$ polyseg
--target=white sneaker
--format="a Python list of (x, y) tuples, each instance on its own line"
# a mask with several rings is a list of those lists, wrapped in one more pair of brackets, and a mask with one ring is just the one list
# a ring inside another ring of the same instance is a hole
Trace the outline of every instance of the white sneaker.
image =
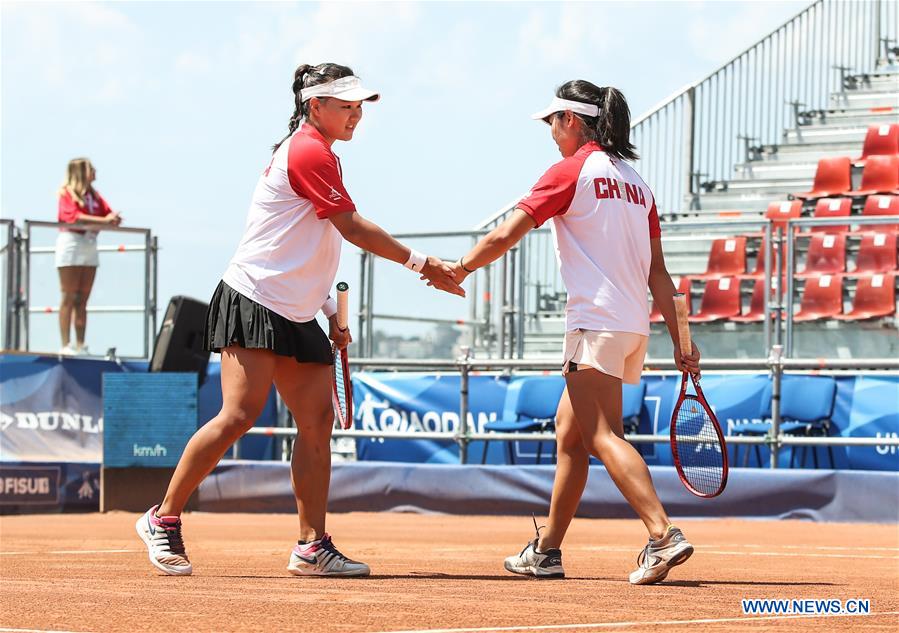
[(77, 347), (75, 351), (75, 354), (79, 356), (89, 356), (90, 354), (89, 350), (87, 345), (83, 345), (78, 347)]
[(60, 355), (73, 356), (78, 354), (78, 350), (70, 345), (65, 345), (60, 349), (59, 353)]
[(171, 575), (190, 575), (193, 570), (186, 553), (181, 532), (181, 522), (179, 517), (159, 517), (155, 514), (159, 505), (153, 507), (138, 519), (135, 525), (136, 531), (147, 547), (150, 562), (156, 567), (165, 573)]
[(367, 564), (355, 561), (349, 559), (336, 549), (330, 536), (326, 532), (321, 539), (307, 543), (298, 542), (292, 551), (287, 569), (292, 574), (298, 576), (341, 576), (346, 577), (370, 575), (370, 569)]
[(694, 548), (686, 539), (679, 528), (669, 526), (664, 536), (657, 540), (650, 539), (648, 543), (638, 556), (638, 569), (630, 574), (629, 578), (630, 584), (652, 584), (664, 580), (672, 567), (682, 564), (693, 554)]
[(538, 539), (533, 540), (518, 555), (507, 557), (504, 562), (505, 569), (513, 573), (525, 575), (530, 575), (540, 578), (564, 578), (565, 574), (563, 569), (560, 549), (554, 548), (541, 552), (537, 550)]

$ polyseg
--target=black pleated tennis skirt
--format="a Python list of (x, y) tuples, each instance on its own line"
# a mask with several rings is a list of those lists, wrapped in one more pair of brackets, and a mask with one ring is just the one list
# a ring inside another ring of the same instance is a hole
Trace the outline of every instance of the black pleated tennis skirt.
[(220, 353), (224, 347), (237, 346), (249, 349), (267, 349), (279, 355), (292, 357), (302, 363), (334, 364), (329, 340), (315, 319), (304, 323), (293, 322), (244, 296), (221, 281), (218, 285), (209, 304), (206, 316), (205, 335), (205, 350)]

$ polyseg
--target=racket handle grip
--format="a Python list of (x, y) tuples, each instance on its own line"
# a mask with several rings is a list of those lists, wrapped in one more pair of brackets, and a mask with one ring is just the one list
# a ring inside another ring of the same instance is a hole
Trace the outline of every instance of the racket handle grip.
[(347, 329), (348, 323), (348, 284), (344, 282), (337, 283), (337, 295), (336, 299), (337, 305), (337, 312), (336, 314), (338, 327), (342, 330)]
[(691, 354), (692, 348), (688, 316), (687, 296), (683, 293), (678, 293), (673, 296), (678, 329), (679, 343), (682, 354)]

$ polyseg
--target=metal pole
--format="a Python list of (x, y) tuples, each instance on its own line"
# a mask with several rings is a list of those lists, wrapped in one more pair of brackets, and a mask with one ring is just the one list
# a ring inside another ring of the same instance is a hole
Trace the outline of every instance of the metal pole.
[(155, 341), (155, 335), (157, 331), (157, 315), (159, 303), (158, 290), (158, 250), (159, 248), (157, 236), (152, 236), (152, 295), (150, 316), (151, 324), (151, 333)]
[(459, 412), (460, 418), (458, 432), (456, 439), (459, 449), (460, 464), (467, 464), (468, 458), (468, 447), (470, 430), (468, 426), (468, 420), (469, 404), (468, 400), (469, 392), (469, 370), (470, 348), (462, 347), (462, 356), (459, 361), (460, 369), (460, 404)]
[(502, 256), (500, 264), (500, 279), (498, 288), (500, 301), (498, 327), (497, 346), (498, 358), (505, 358), (506, 315), (506, 285), (508, 261), (508, 252)]
[(793, 276), (795, 263), (794, 232), (792, 222), (788, 220), (786, 231), (786, 281), (785, 285), (786, 303), (786, 312), (785, 316), (786, 324), (786, 335), (785, 356), (792, 359), (793, 351), (793, 304), (794, 282)]
[(697, 192), (693, 190), (693, 161), (695, 153), (695, 135), (694, 128), (696, 121), (696, 88), (694, 87), (689, 89), (684, 97), (684, 161), (683, 170), (681, 177), (687, 192), (690, 196), (690, 210), (694, 208), (694, 198)]
[(775, 345), (771, 347), (769, 358), (769, 363), (771, 367), (772, 379), (772, 394), (771, 407), (772, 417), (770, 454), (770, 467), (775, 470), (778, 466), (778, 462), (781, 415), (780, 411), (781, 401), (781, 382), (783, 370), (783, 345)]
[(370, 253), (367, 263), (366, 311), (366, 334), (365, 338), (367, 347), (367, 356), (372, 356), (374, 351), (373, 328), (373, 314), (374, 272), (375, 256)]
[(782, 324), (784, 316), (784, 281), (783, 268), (784, 264), (783, 259), (783, 228), (777, 227), (777, 237), (772, 239), (776, 246), (775, 258), (776, 264), (776, 279), (774, 280), (776, 292), (776, 311), (775, 334), (775, 343), (780, 344), (782, 340)]
[(518, 253), (519, 262), (518, 269), (518, 294), (516, 328), (516, 358), (524, 358), (524, 341), (525, 321), (526, 299), (526, 279), (527, 275), (526, 256), (527, 247), (526, 249), (527, 236), (519, 242)]
[[(478, 274), (477, 272), (471, 276), (472, 280), (470, 286), (471, 295), (469, 299), (469, 321), (474, 324), (478, 321)], [(469, 344), (471, 348), (477, 347), (478, 343), (480, 326), (474, 325), (470, 329), (470, 335)], [(472, 247), (477, 244), (477, 238), (471, 237)]]
[(881, 33), (881, 0), (874, 0), (873, 6), (874, 16), (873, 14), (874, 48), (875, 48), (873, 60), (875, 67), (880, 57)]
[(367, 338), (365, 334), (365, 308), (366, 304), (365, 291), (366, 269), (368, 252), (364, 250), (360, 250), (360, 273), (358, 291), (359, 301), (359, 306), (357, 315), (358, 323), (357, 331), (358, 341), (358, 348), (362, 354), (370, 356), (367, 352)]
[(764, 259), (764, 313), (765, 317), (763, 326), (764, 340), (764, 349), (769, 350), (771, 346), (771, 318), (772, 314), (771, 297), (772, 247), (772, 225), (769, 221), (764, 228), (764, 241), (765, 247), (763, 255)]
[(151, 269), (151, 237), (149, 231), (145, 235), (144, 266), (145, 281), (144, 286), (143, 353), (144, 358), (150, 358), (150, 338), (149, 315), (151, 308), (151, 299), (150, 292), (152, 274)]
[(13, 334), (13, 349), (20, 350), (21, 346), (23, 319), (22, 291), (23, 283), (22, 268), (23, 270), (23, 254), (24, 250), (21, 232), (17, 228), (14, 235), (15, 245), (15, 255), (14, 260), (15, 270), (13, 294), (14, 292), (14, 318), (15, 322)]
[(11, 222), (8, 226), (6, 245), (6, 277), (5, 281), (6, 287), (6, 298), (4, 307), (5, 315), (5, 323), (3, 345), (5, 349), (13, 349), (13, 339), (14, 325), (16, 318), (15, 267), (15, 263), (17, 248), (15, 236), (15, 227)]
[(28, 351), (30, 346), (30, 294), (29, 290), (30, 276), (30, 245), (31, 229), (29, 221), (25, 221), (25, 232), (23, 240), (24, 247), (22, 261), (23, 261), (22, 284), (19, 290), (21, 297), (19, 302), (20, 308), (20, 319), (23, 325), (24, 339), (24, 351)]

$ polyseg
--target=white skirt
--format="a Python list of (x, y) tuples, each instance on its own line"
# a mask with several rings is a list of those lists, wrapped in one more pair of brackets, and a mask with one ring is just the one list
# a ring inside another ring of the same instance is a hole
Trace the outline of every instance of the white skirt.
[(56, 242), (55, 263), (57, 268), (72, 266), (97, 267), (99, 263), (97, 247), (97, 232), (89, 231), (81, 234), (66, 230), (61, 230)]

